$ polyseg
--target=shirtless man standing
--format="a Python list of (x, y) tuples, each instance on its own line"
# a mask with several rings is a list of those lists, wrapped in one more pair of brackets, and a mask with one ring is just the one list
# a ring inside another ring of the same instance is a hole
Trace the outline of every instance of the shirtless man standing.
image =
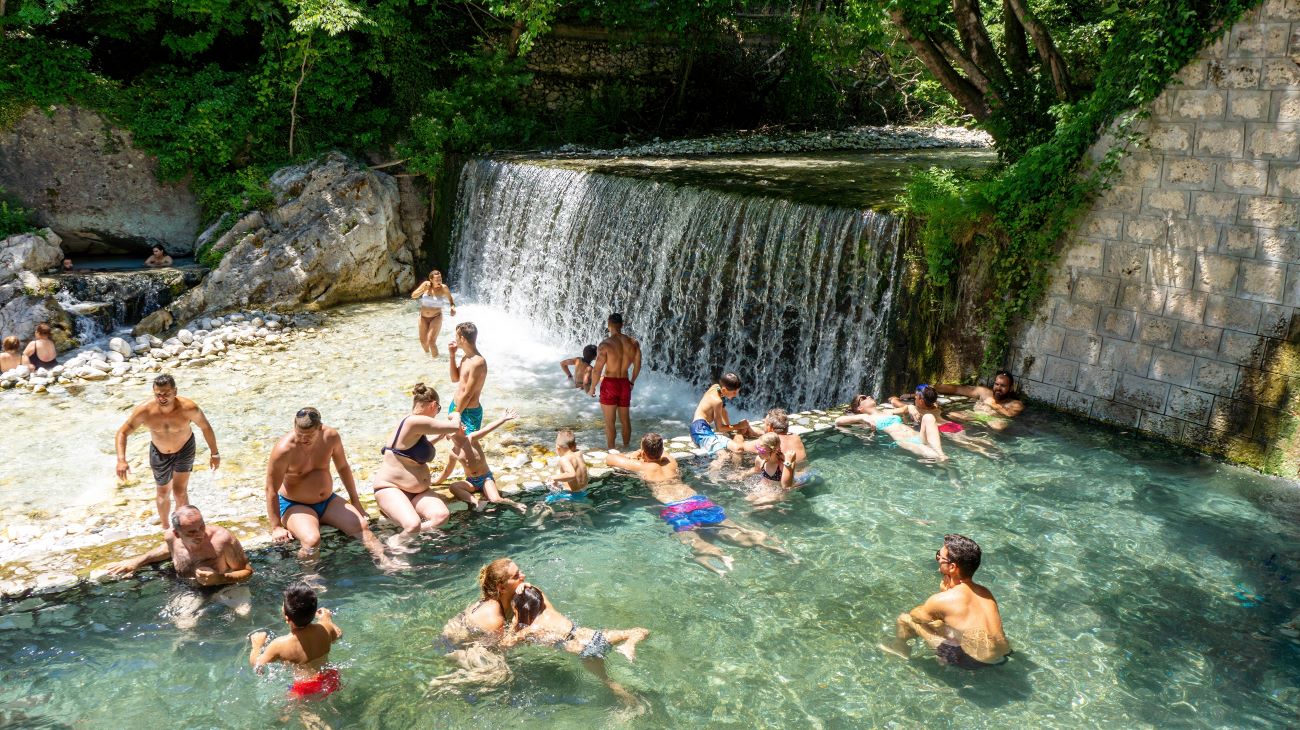
[(1007, 370), (999, 370), (995, 375), (992, 387), (945, 384), (936, 384), (934, 387), (938, 394), (967, 396), (976, 400), (974, 407), (967, 411), (954, 411), (948, 415), (953, 420), (969, 422), (975, 421), (984, 422), (993, 430), (1000, 431), (1011, 425), (1011, 420), (1024, 412), (1024, 403), (1014, 395), (1014, 381), (1012, 375)]
[[(480, 399), (487, 375), (486, 361), (476, 348), (477, 328), (472, 322), (463, 322), (456, 326), (453, 340), (448, 345), (450, 369), (450, 382), (459, 384), (449, 406), (449, 413), (460, 412), (460, 420), (466, 434), (471, 434), (480, 429), (483, 421), (483, 410)], [(457, 349), (463, 351), (463, 357), (458, 364)]]
[[(296, 538), (301, 544), (298, 557), (306, 559), (318, 552), (321, 539), (319, 529), (321, 524), (330, 525), (361, 541), (379, 564), (386, 569), (394, 566), (369, 528), (366, 513), (360, 502), (354, 478), (346, 457), (339, 432), (323, 425), (318, 409), (307, 407), (296, 412), (293, 429), (278, 441), (271, 452), (266, 478), (266, 503), (273, 541), (280, 544)], [(348, 501), (340, 500), (334, 492), (330, 466), (332, 462), (349, 496)]]
[(981, 563), (981, 550), (973, 540), (961, 535), (944, 535), (944, 545), (935, 555), (942, 576), (940, 590), (910, 612), (899, 615), (896, 626), (897, 635), (893, 642), (879, 645), (881, 649), (904, 658), (910, 658), (909, 640), (917, 636), (935, 650), (940, 662), (966, 669), (977, 669), (1001, 664), (1012, 650), (1004, 634), (997, 602), (989, 590), (971, 579)]
[(210, 468), (215, 471), (221, 463), (214, 432), (202, 411), (193, 401), (176, 395), (176, 383), (171, 375), (163, 374), (155, 378), (153, 386), (154, 398), (137, 405), (127, 420), (116, 432), (117, 472), (118, 480), (125, 480), (130, 470), (126, 457), (127, 436), (141, 426), (147, 427), (151, 434), (149, 458), (156, 485), (156, 503), (160, 523), (165, 530), (170, 513), (172, 496), (177, 508), (188, 505), (188, 485), (195, 455), (195, 440), (190, 423), (198, 426), (210, 451)]
[(719, 548), (701, 537), (697, 530), (711, 529), (720, 537), (738, 546), (762, 548), (781, 555), (789, 555), (783, 549), (769, 543), (766, 533), (741, 526), (727, 518), (723, 509), (682, 482), (677, 462), (665, 452), (662, 436), (656, 433), (648, 433), (641, 439), (639, 451), (630, 456), (610, 453), (606, 458), (607, 465), (636, 473), (646, 484), (654, 498), (665, 506), (659, 514), (682, 542), (692, 549), (695, 561), (723, 577), (732, 567), (734, 560)]
[[(107, 565), (107, 574), (126, 577), (145, 565), (171, 559), (178, 576), (200, 587), (230, 586), (212, 594), (212, 598), (231, 608), (240, 616), (248, 616), (251, 611), (251, 595), (247, 587), (229, 585), (244, 582), (252, 575), (253, 570), (238, 539), (224, 527), (206, 525), (199, 510), (192, 506), (180, 506), (171, 516), (171, 528), (165, 531), (163, 543), (145, 554)], [(192, 593), (172, 600), (168, 611), (180, 628), (193, 628), (206, 597)]]
[(607, 326), (610, 336), (599, 344), (596, 361), (593, 366), (589, 393), (594, 395), (599, 384), (601, 406), (604, 417), (607, 450), (615, 447), (615, 415), (621, 421), (623, 448), (629, 447), (631, 434), (630, 405), (632, 389), (641, 369), (641, 349), (638, 341), (622, 333), (623, 319), (621, 313), (613, 313), (608, 317)]

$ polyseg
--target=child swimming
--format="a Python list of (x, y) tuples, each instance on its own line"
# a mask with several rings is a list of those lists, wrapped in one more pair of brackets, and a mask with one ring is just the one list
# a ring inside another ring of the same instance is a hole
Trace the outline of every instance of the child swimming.
[(338, 669), (325, 668), (332, 643), (342, 637), (342, 631), (332, 620), (332, 614), (328, 609), (319, 608), (316, 593), (304, 584), (299, 583), (288, 586), (283, 595), (283, 614), (291, 634), (270, 640), (268, 631), (259, 631), (251, 635), (252, 647), (249, 658), (250, 663), (257, 672), (271, 662), (283, 662), (291, 665), (295, 679), (289, 690), (289, 697), (293, 699), (322, 699), (342, 687)]

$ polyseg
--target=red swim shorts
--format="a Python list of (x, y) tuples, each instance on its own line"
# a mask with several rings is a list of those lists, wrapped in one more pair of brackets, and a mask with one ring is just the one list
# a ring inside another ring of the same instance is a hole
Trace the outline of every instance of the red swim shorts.
[(288, 692), (290, 699), (313, 700), (321, 700), (341, 688), (340, 676), (338, 670), (332, 668), (320, 672), (313, 677), (295, 681)]
[(606, 377), (601, 380), (599, 402), (603, 405), (621, 407), (625, 408), (630, 407), (630, 403), (633, 385), (630, 380), (623, 378), (612, 378)]
[(964, 431), (964, 427), (959, 423), (948, 421), (938, 426), (938, 430), (943, 433), (959, 433)]

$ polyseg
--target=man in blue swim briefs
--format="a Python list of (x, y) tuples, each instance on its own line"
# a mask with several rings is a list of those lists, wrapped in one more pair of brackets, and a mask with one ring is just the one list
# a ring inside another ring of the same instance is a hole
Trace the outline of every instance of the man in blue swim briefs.
[[(455, 329), (455, 337), (448, 344), (451, 382), (458, 385), (449, 407), (449, 413), (459, 412), (462, 425), (466, 434), (472, 434), (482, 428), (483, 412), (480, 399), (487, 375), (486, 361), (476, 348), (477, 328), (472, 322), (461, 322)], [(457, 350), (462, 352), (461, 361), (457, 360)]]
[(718, 382), (707, 389), (696, 408), (690, 427), (690, 435), (694, 444), (711, 456), (715, 455), (725, 450), (736, 451), (742, 450), (743, 446), (732, 442), (721, 434), (738, 434), (746, 438), (758, 438), (759, 434), (752, 429), (747, 420), (736, 424), (730, 423), (724, 400), (738, 396), (742, 384), (738, 375), (729, 372), (723, 375)]
[(921, 605), (897, 618), (895, 640), (880, 645), (881, 650), (910, 659), (909, 639), (918, 637), (935, 650), (940, 663), (967, 669), (978, 669), (1002, 664), (1012, 651), (1004, 633), (997, 602), (987, 588), (974, 582), (972, 577), (981, 563), (981, 550), (976, 542), (962, 535), (948, 534), (935, 556), (941, 576), (940, 592), (931, 596)]
[[(292, 430), (280, 439), (272, 449), (266, 475), (267, 512), (273, 542), (284, 543), (296, 538), (300, 543), (299, 558), (309, 558), (319, 551), (321, 524), (330, 525), (361, 541), (380, 566), (386, 569), (398, 566), (385, 555), (381, 544), (368, 528), (368, 517), (360, 502), (354, 478), (346, 457), (339, 433), (334, 429), (323, 425), (319, 410), (307, 406), (296, 413)], [(330, 466), (332, 462), (349, 496), (346, 502), (334, 494)]]
[(702, 530), (742, 547), (759, 547), (781, 555), (789, 555), (785, 550), (769, 542), (769, 536), (762, 532), (741, 526), (728, 518), (723, 509), (682, 482), (677, 462), (665, 452), (662, 436), (656, 433), (648, 433), (640, 441), (640, 450), (631, 456), (612, 453), (606, 456), (607, 465), (633, 472), (642, 478), (656, 500), (664, 505), (659, 514), (680, 540), (692, 549), (696, 562), (721, 576), (731, 569), (734, 559), (698, 534)]

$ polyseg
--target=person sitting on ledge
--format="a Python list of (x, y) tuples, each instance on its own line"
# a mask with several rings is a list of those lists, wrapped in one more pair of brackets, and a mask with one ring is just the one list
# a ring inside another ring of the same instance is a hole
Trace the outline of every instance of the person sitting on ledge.
[(1025, 405), (1014, 393), (1014, 380), (1010, 372), (1000, 369), (995, 374), (991, 388), (978, 385), (973, 386), (949, 384), (938, 384), (934, 386), (937, 393), (945, 395), (958, 395), (976, 399), (973, 409), (953, 412), (948, 415), (953, 420), (969, 422), (982, 422), (994, 430), (1001, 431), (1011, 425), (1011, 420), (1023, 413)]
[[(780, 450), (793, 459), (798, 466), (806, 465), (807, 461), (806, 449), (800, 436), (789, 432), (789, 416), (783, 408), (771, 408), (764, 419), (765, 434), (772, 433), (778, 436), (780, 443)], [(757, 451), (759, 440), (743, 441), (744, 450), (752, 453)], [(742, 438), (737, 434), (736, 439)]]
[(51, 369), (57, 365), (58, 350), (52, 339), (52, 331), (48, 323), (41, 323), (35, 327), (35, 339), (29, 342), (23, 352), (23, 364), (27, 365), (33, 372), (42, 368)]
[(146, 565), (171, 560), (177, 575), (202, 589), (218, 588), (214, 591), (186, 592), (172, 599), (166, 611), (180, 629), (192, 628), (197, 622), (199, 612), (209, 597), (231, 608), (242, 617), (251, 613), (251, 592), (241, 584), (253, 574), (253, 569), (238, 539), (224, 527), (206, 524), (198, 508), (188, 505), (178, 508), (170, 517), (171, 528), (164, 533), (164, 542), (144, 555), (115, 562), (107, 566), (107, 575), (126, 576)]
[(24, 364), (21, 352), (21, 344), (19, 339), (15, 336), (8, 336), (3, 339), (2, 350), (0, 353), (0, 373), (7, 372), (16, 368)]
[(463, 465), (464, 478), (451, 483), (448, 488), (457, 499), (468, 504), (477, 511), (482, 511), (490, 504), (500, 504), (511, 508), (522, 514), (528, 510), (524, 505), (502, 496), (498, 490), (492, 470), (488, 464), (486, 455), (480, 444), (480, 440), (505, 423), (518, 417), (515, 409), (507, 409), (503, 416), (471, 434), (456, 428), (448, 437), (452, 444), (444, 470), (435, 482), (440, 483), (447, 479), (457, 464)]
[(173, 265), (173, 260), (165, 251), (161, 246), (153, 246), (151, 255), (144, 262), (145, 266), (150, 267), (168, 267)]
[(282, 662), (292, 666), (294, 679), (288, 694), (290, 699), (305, 700), (323, 699), (341, 688), (339, 670), (326, 666), (332, 644), (342, 637), (343, 632), (332, 620), (332, 613), (329, 609), (319, 608), (317, 594), (307, 584), (291, 584), (283, 593), (282, 613), (291, 633), (271, 640), (268, 631), (258, 631), (249, 636), (252, 643), (249, 661), (254, 670), (260, 673), (263, 667), (272, 662)]
[(723, 375), (716, 384), (708, 388), (698, 404), (690, 426), (690, 436), (695, 445), (712, 456), (724, 450), (740, 451), (743, 446), (720, 435), (718, 433), (737, 434), (745, 438), (757, 439), (759, 435), (751, 428), (747, 419), (735, 424), (730, 423), (724, 400), (726, 398), (734, 398), (739, 394), (742, 384), (738, 375), (730, 372)]
[(892, 642), (880, 645), (881, 650), (910, 659), (910, 639), (918, 637), (935, 650), (940, 662), (965, 669), (979, 669), (1004, 663), (1011, 650), (1004, 633), (997, 602), (989, 590), (973, 581), (973, 576), (981, 562), (981, 550), (976, 542), (962, 535), (950, 534), (944, 536), (944, 546), (934, 554), (942, 577), (939, 591), (919, 606), (897, 617), (896, 637)]

